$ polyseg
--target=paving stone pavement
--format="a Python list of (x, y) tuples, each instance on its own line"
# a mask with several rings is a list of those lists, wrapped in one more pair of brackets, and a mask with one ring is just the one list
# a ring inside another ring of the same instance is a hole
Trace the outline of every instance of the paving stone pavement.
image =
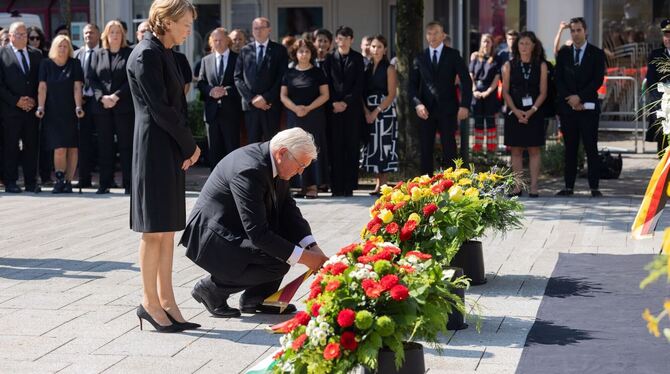
[[(126, 373), (130, 372), (191, 373), (239, 373), (275, 352), (280, 337), (266, 333), (265, 327), (287, 318), (244, 314), (241, 318), (213, 319), (190, 295), (191, 286), (205, 273), (183, 256), (182, 246), (175, 250), (174, 275), (175, 291), (179, 305), (187, 318), (203, 325), (202, 329), (178, 334), (163, 334), (139, 330), (135, 310), (142, 296), (137, 250), (139, 235), (128, 229), (129, 199), (118, 191), (110, 195), (76, 194), (69, 196), (0, 194), (0, 373)], [(533, 323), (547, 282), (560, 252), (629, 254), (638, 253), (659, 253), (661, 235), (646, 241), (630, 241), (628, 231), (655, 160), (650, 155), (631, 155), (623, 163), (627, 169), (621, 181), (602, 181), (607, 197), (596, 200), (582, 195), (570, 198), (549, 197), (552, 180), (546, 183), (540, 199), (522, 199), (526, 208), (523, 228), (501, 236), (483, 238), (488, 284), (468, 289), (466, 298), (470, 306), (476, 305), (481, 315), (481, 332), (472, 327), (443, 335), (441, 341), (442, 354), (426, 346), (426, 365), (430, 373), (513, 373), (518, 363), (526, 336)], [(374, 201), (363, 191), (357, 191), (356, 196), (349, 198), (325, 198), (299, 203), (322, 247), (330, 254), (356, 239), (361, 228), (368, 219), (368, 208)], [(188, 192), (187, 209), (193, 206), (198, 192)], [(286, 278), (291, 279), (305, 270), (297, 265)], [(298, 293), (302, 300), (308, 292), (304, 285)], [(660, 226), (670, 223), (664, 216)], [(231, 305), (238, 304), (234, 296)]]

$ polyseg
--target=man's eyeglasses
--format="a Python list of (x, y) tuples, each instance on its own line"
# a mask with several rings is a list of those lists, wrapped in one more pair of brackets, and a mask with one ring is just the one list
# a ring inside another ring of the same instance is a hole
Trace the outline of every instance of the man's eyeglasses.
[(309, 163), (305, 164), (300, 163), (297, 158), (293, 155), (291, 151), (287, 149), (287, 152), (291, 159), (302, 169), (306, 169), (309, 165)]

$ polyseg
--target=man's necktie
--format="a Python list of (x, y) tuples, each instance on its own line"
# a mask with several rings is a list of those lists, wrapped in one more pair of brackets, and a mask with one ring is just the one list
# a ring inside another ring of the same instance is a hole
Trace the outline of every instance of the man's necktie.
[(264, 56), (264, 47), (263, 45), (259, 45), (259, 50), (257, 58), (257, 69), (259, 69), (262, 63)]
[(437, 50), (435, 50), (433, 51), (432, 60), (432, 64), (433, 70), (437, 71), (438, 63)]
[(84, 59), (84, 64), (83, 68), (84, 74), (84, 92), (86, 95), (90, 88), (89, 82), (90, 76), (92, 69), (91, 62), (92, 58), (91, 58), (93, 50), (94, 49), (88, 49), (86, 52)]
[(577, 48), (575, 48), (574, 51), (574, 64), (575, 66), (579, 66), (580, 64), (580, 53), (581, 49)]
[(18, 51), (21, 57), (21, 63), (24, 74), (27, 75), (29, 74), (29, 66), (28, 66), (26, 58), (24, 54), (24, 50), (20, 49)]
[(222, 84), (223, 82), (224, 70), (224, 59), (223, 55), (220, 55), (219, 58), (219, 62), (218, 71), (217, 76), (219, 84)]

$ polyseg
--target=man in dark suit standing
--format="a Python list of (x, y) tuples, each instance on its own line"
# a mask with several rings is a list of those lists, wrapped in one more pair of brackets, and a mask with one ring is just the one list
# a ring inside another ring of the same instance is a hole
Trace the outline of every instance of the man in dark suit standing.
[(573, 44), (560, 49), (556, 59), (555, 77), (559, 104), (558, 109), (565, 147), (565, 188), (558, 192), (557, 196), (568, 196), (573, 195), (577, 169), (577, 155), (580, 138), (583, 143), (585, 152), (587, 156), (589, 185), (592, 197), (601, 197), (603, 193), (599, 192), (599, 181), (600, 165), (597, 145), (600, 108), (597, 91), (603, 82), (605, 71), (605, 56), (602, 50), (587, 42), (586, 35), (587, 25), (582, 17), (570, 19), (570, 31)]
[[(311, 234), (311, 230), (290, 194), (288, 180), (303, 171), (316, 158), (317, 152), (312, 135), (297, 127), (279, 132), (268, 142), (251, 144), (233, 151), (218, 164), (208, 179), (192, 211), (180, 242), (187, 248), (186, 256), (212, 275), (199, 280), (192, 291), (192, 296), (205, 307), (214, 317), (232, 317), (240, 315), (240, 310), (229, 307), (226, 300), (230, 294), (245, 291), (240, 299), (240, 307), (244, 313), (280, 313), (279, 308), (261, 305), (265, 298), (278, 290), (282, 279), (292, 264), (301, 263), (317, 271), (327, 259)], [(282, 313), (291, 313), (295, 311), (295, 306), (289, 305)]]
[(231, 41), (225, 28), (217, 28), (210, 34), (209, 43), (213, 53), (203, 57), (199, 74), (197, 86), (201, 93), (201, 98), (204, 98), (205, 119), (207, 126), (209, 145), (209, 161), (212, 171), (219, 161), (228, 154), (239, 147), (241, 110), (240, 97), (235, 87), (233, 75), (238, 54), (229, 49)]
[[(445, 34), (441, 23), (433, 21), (426, 25), (426, 36), (429, 46), (424, 52), (415, 58), (410, 75), (408, 92), (420, 121), (420, 127), (419, 131), (421, 154), (420, 166), (422, 173), (432, 175), (434, 170), (433, 155), (436, 131), (440, 131), (444, 166), (454, 166), (453, 160), (457, 157), (455, 134), (459, 121), (467, 119), (472, 99), (472, 85), (467, 66), (458, 51), (444, 45)], [(460, 104), (457, 97), (456, 77), (460, 78)]]
[[(650, 102), (656, 102), (660, 100), (662, 95), (656, 87), (659, 82), (670, 83), (670, 75), (659, 72), (658, 62), (670, 59), (670, 19), (664, 19), (660, 25), (662, 34), (663, 47), (653, 50), (650, 54), (648, 60), (648, 65), (646, 77), (649, 94)], [(657, 118), (655, 112), (660, 106), (660, 102), (648, 110), (650, 114), (648, 117), (649, 126), (646, 135), (646, 141), (653, 141), (657, 142), (657, 150), (659, 154), (669, 145), (661, 128), (657, 122)]]
[[(14, 22), (9, 29), (10, 44), (0, 49), (0, 103), (3, 116), (4, 154), (4, 176), (5, 192), (20, 193), (21, 189), (17, 184), (19, 159), (21, 158), (24, 177), (25, 190), (36, 193), (41, 191), (36, 181), (39, 143), (38, 120), (33, 112), (36, 107), (39, 68), (42, 57), (41, 51), (27, 46), (27, 28), (22, 22)], [(20, 158), (19, 141), (23, 143), (23, 154)]]
[(102, 111), (102, 109), (94, 107), (101, 105), (95, 98), (93, 89), (90, 83), (94, 68), (93, 66), (94, 54), (99, 48), (100, 36), (99, 28), (94, 24), (86, 24), (83, 29), (85, 45), (74, 52), (74, 57), (80, 60), (84, 74), (84, 83), (83, 100), (85, 116), (79, 120), (79, 172), (78, 187), (83, 188), (92, 187), (91, 178), (91, 173), (94, 166), (94, 159), (93, 132), (94, 128), (93, 117), (93, 113)]
[(288, 66), (288, 55), (285, 47), (268, 39), (271, 31), (270, 22), (266, 17), (255, 18), (252, 24), (253, 34), (255, 41), (243, 47), (236, 62), (234, 78), (236, 86), (241, 97), (242, 108), (245, 114), (245, 123), (247, 130), (248, 143), (268, 140), (277, 133), (281, 110), (281, 104), (279, 96), (282, 78)]
[(352, 196), (353, 190), (357, 187), (358, 177), (359, 152), (359, 132), (365, 131), (363, 117), (362, 99), (364, 84), (364, 74), (363, 56), (350, 48), (353, 42), (353, 30), (346, 26), (340, 26), (336, 31), (335, 41), (337, 45), (337, 49), (326, 57), (323, 68), (328, 79), (330, 96), (330, 107), (328, 122), (330, 142), (329, 146), (331, 165), (331, 186), (333, 196)]

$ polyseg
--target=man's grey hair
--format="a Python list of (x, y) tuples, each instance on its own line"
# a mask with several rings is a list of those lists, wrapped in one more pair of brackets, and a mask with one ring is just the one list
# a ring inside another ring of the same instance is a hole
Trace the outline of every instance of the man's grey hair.
[(14, 33), (19, 27), (23, 27), (26, 28), (26, 26), (24, 22), (20, 21), (17, 21), (10, 24), (9, 31), (10, 33)]
[(273, 152), (285, 147), (289, 150), (290, 153), (296, 157), (300, 155), (307, 155), (313, 160), (317, 159), (318, 152), (312, 135), (308, 132), (299, 127), (295, 127), (290, 129), (284, 130), (276, 134), (270, 141), (270, 151)]

